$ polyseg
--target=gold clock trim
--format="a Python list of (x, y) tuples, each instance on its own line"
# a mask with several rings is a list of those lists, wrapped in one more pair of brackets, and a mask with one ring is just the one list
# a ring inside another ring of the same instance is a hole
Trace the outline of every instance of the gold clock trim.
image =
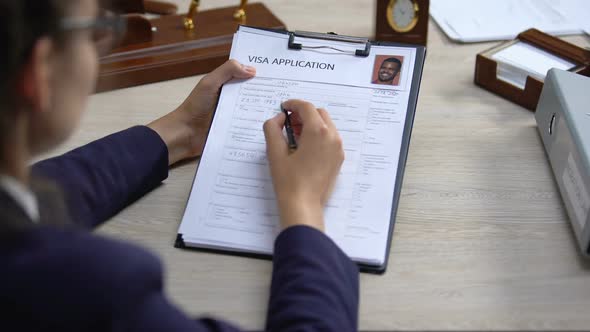
[(413, 5), (414, 13), (414, 17), (408, 26), (404, 27), (400, 27), (393, 19), (393, 8), (395, 4), (398, 0), (390, 0), (390, 1), (387, 7), (386, 14), (388, 22), (392, 29), (398, 32), (402, 33), (407, 32), (413, 29), (417, 25), (418, 21), (418, 13), (419, 9), (418, 4), (414, 1), (412, 1)]

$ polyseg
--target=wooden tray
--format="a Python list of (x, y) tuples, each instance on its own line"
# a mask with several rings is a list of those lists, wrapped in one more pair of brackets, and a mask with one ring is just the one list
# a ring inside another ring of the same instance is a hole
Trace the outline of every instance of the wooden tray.
[(508, 46), (517, 41), (522, 41), (562, 58), (570, 61), (577, 65), (571, 71), (575, 72), (582, 75), (590, 76), (590, 51), (579, 47), (535, 29), (529, 29), (519, 34), (515, 41), (506, 42), (480, 53), (476, 57), (476, 63), (474, 79), (475, 84), (503, 97), (532, 111), (535, 111), (543, 86), (543, 82), (530, 76), (527, 77), (524, 90), (520, 88), (502, 80), (497, 77), (497, 62), (491, 58), (491, 55), (504, 47)]
[[(120, 48), (100, 59), (100, 72), (96, 92), (100, 92), (201, 74), (209, 72), (223, 63), (228, 59), (233, 36), (240, 24), (232, 19), (236, 6), (199, 12), (195, 17), (195, 29), (191, 31), (185, 30), (183, 24), (184, 15), (171, 15), (149, 20), (149, 24), (140, 29), (150, 29), (150, 31), (130, 31), (129, 34), (143, 35), (142, 39), (147, 41), (133, 44)], [(250, 26), (279, 29), (286, 29), (285, 25), (264, 5), (260, 3), (254, 3), (246, 6), (247, 20), (243, 23)]]

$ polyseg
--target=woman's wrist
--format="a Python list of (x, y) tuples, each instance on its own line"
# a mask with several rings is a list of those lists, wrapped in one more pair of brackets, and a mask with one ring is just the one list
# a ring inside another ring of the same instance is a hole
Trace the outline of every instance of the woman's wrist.
[(324, 223), (323, 208), (318, 200), (318, 203), (306, 202), (302, 200), (293, 199), (285, 202), (279, 202), (280, 217), (282, 229), (285, 229), (292, 226), (301, 225), (309, 226), (317, 229), (323, 232), (324, 230)]
[(175, 164), (178, 161), (192, 157), (195, 153), (194, 148), (195, 144), (194, 141), (198, 136), (196, 132), (198, 128), (193, 128), (190, 124), (188, 120), (183, 118), (183, 112), (179, 109), (178, 109), (146, 125), (153, 130), (159, 135), (166, 145), (168, 149), (168, 155), (169, 165)]

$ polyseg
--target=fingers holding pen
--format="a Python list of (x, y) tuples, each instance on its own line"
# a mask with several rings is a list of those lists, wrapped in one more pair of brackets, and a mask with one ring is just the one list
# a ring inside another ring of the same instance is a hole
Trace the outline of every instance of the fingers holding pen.
[(293, 129), (296, 139), (299, 139), (301, 135), (301, 133), (303, 126), (300, 118), (298, 114), (296, 113), (291, 113), (290, 115), (291, 121), (291, 125)]
[(338, 149), (342, 149), (342, 142), (335, 125), (328, 112), (322, 108), (317, 109), (314, 105), (308, 102), (300, 100), (288, 100), (281, 104), (283, 109), (290, 111), (290, 123), (297, 138), (307, 139), (314, 141), (326, 139), (333, 142)]
[(269, 165), (281, 217), (281, 224), (285, 227), (300, 224), (305, 224), (323, 230), (323, 224), (322, 210), (332, 191), (344, 157), (341, 140), (335, 126), (328, 113), (324, 110), (316, 108), (313, 104), (299, 100), (288, 100), (282, 104), (283, 109), (289, 111), (290, 122), (294, 132), (300, 134), (296, 152), (290, 154), (287, 140), (282, 132), (286, 119), (286, 114), (282, 112), (265, 122), (264, 127)]
[(323, 120), (319, 114), (315, 106), (312, 104), (302, 100), (292, 99), (286, 101), (282, 103), (282, 107), (293, 114), (297, 114), (297, 120), (301, 125), (303, 130), (319, 130), (319, 128), (326, 126)]
[(286, 117), (283, 113), (279, 113), (272, 118), (264, 122), (263, 128), (266, 141), (267, 145), (267, 153), (271, 162), (276, 158), (284, 156), (288, 154), (288, 150), (285, 139), (283, 135), (283, 128)]

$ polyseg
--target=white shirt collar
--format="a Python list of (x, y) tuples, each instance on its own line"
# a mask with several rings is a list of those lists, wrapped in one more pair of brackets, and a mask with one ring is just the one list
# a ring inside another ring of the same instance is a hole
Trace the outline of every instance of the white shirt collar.
[(34, 223), (38, 223), (40, 219), (39, 209), (37, 200), (35, 196), (31, 190), (30, 190), (15, 178), (0, 174), (0, 187), (19, 204), (24, 211)]

